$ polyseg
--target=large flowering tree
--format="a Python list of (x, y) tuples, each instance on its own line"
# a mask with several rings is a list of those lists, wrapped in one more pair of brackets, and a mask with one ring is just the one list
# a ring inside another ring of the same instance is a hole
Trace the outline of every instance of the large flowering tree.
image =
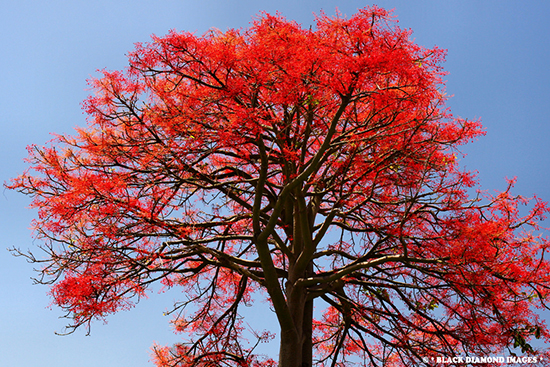
[(90, 123), (73, 136), (59, 135), (46, 147), (29, 147), (31, 169), (7, 185), (33, 197), (33, 207), (39, 209), (34, 228), (46, 257), (26, 256), (43, 264), (41, 282), (50, 283), (54, 302), (67, 311), (74, 328), (131, 305), (154, 281), (182, 289), (182, 301), (175, 306), (173, 324), (185, 337), (178, 346), (154, 348), (157, 366), (253, 366), (277, 364), (274, 360), (255, 355), (253, 336), (264, 341), (272, 334), (261, 330), (248, 330), (240, 309), (262, 297), (268, 298), (280, 326), (279, 366), (406, 366), (437, 363), (437, 356), (484, 355), (517, 351), (541, 359), (529, 342), (531, 338), (550, 338), (546, 324), (533, 312), (535, 306), (544, 307), (550, 283), (547, 240), (536, 236), (537, 222), (549, 209), (536, 198), (522, 215), (517, 207), (528, 201), (507, 191), (491, 196), (475, 192), (475, 176), (459, 169), (457, 147), (482, 134), (480, 123), (453, 117), (446, 108), (441, 63), (445, 53), (439, 49), (424, 49), (411, 41), (410, 32), (398, 28), (388, 12), (372, 6), (348, 18), (319, 15), (315, 29), (307, 29), (278, 15), (263, 14), (246, 30), (212, 31), (202, 36), (174, 32), (145, 44), (138, 44), (126, 71), (108, 72), (90, 82), (95, 92), (84, 104)]

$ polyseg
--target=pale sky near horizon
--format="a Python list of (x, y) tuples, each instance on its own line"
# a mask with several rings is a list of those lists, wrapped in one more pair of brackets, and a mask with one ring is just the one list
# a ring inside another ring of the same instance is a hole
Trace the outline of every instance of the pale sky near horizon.
[[(253, 16), (264, 10), (272, 13), (276, 11), (308, 27), (321, 9), (331, 16), (337, 6), (342, 13), (351, 15), (359, 8), (374, 4), (369, 1), (298, 1), (294, 0), (264, 1), (104, 0), (88, 1), (72, 0), (30, 1), (3, 1), (0, 16), (0, 122), (3, 132), (0, 136), (0, 182), (6, 181), (25, 170), (26, 145), (42, 144), (51, 138), (50, 132), (71, 133), (74, 127), (86, 124), (79, 104), (87, 95), (86, 79), (101, 69), (117, 70), (126, 67), (126, 56), (136, 42), (148, 42), (151, 34), (164, 35), (171, 29), (204, 32), (213, 27), (220, 29), (248, 27)], [(545, 201), (550, 200), (550, 116), (548, 112), (550, 76), (550, 1), (474, 0), (431, 1), (380, 0), (375, 4), (393, 10), (402, 28), (412, 28), (416, 42), (427, 47), (438, 46), (447, 50), (447, 93), (455, 96), (447, 103), (454, 114), (472, 119), (480, 117), (488, 135), (462, 149), (469, 155), (461, 162), (467, 169), (479, 171), (480, 182), (484, 190), (505, 189), (505, 177), (518, 177), (515, 193), (530, 197), (535, 193)], [(5, 248), (37, 249), (28, 228), (35, 213), (27, 208), (29, 200), (21, 194), (4, 190), (0, 198), (0, 366), (39, 367), (141, 367), (154, 366), (149, 361), (149, 351), (154, 341), (162, 345), (177, 342), (180, 338), (171, 332), (167, 318), (161, 314), (179, 297), (176, 289), (164, 295), (153, 293), (135, 308), (109, 316), (107, 324), (95, 322), (88, 337), (83, 329), (70, 336), (55, 336), (54, 331), (62, 331), (67, 320), (59, 319), (62, 310), (49, 307), (48, 287), (31, 285), (32, 265), (10, 255)], [(258, 311), (251, 312), (251, 321), (277, 324), (265, 305), (259, 305)], [(263, 346), (265, 352), (277, 357), (278, 344)]]

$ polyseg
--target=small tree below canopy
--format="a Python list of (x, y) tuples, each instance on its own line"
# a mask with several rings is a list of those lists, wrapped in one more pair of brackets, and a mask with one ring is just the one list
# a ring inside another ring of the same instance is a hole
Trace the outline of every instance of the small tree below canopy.
[(467, 196), (476, 186), (474, 175), (459, 168), (457, 147), (482, 134), (481, 124), (453, 117), (447, 109), (442, 76), (443, 50), (422, 48), (411, 41), (410, 32), (398, 28), (388, 12), (372, 6), (348, 18), (319, 15), (315, 29), (307, 29), (278, 15), (262, 14), (248, 30), (212, 31), (202, 36), (174, 32), (137, 47), (129, 57), (130, 67), (122, 72), (103, 72), (103, 77), (90, 81), (95, 93), (84, 104), (89, 124), (74, 136), (57, 136), (47, 147), (29, 147), (31, 169), (7, 185), (31, 196), (39, 215), (33, 226), (46, 257), (25, 256), (42, 264), (39, 281), (50, 284), (53, 301), (67, 312), (73, 329), (132, 305), (154, 281), (182, 289), (182, 302), (175, 305), (174, 324), (185, 340), (172, 347), (155, 347), (154, 358), (158, 366), (269, 366), (278, 362), (255, 354), (252, 334), (261, 342), (272, 337), (267, 331), (250, 330), (242, 318), (242, 307), (262, 297), (268, 298), (280, 326), (279, 366), (398, 366), (435, 365), (435, 357), (488, 356), (512, 352), (541, 357), (529, 343), (533, 337), (549, 340), (550, 332), (532, 309), (546, 306), (550, 283), (547, 240), (534, 234), (548, 207), (537, 199), (531, 201), (530, 212), (521, 215), (518, 206), (528, 201), (509, 194)]

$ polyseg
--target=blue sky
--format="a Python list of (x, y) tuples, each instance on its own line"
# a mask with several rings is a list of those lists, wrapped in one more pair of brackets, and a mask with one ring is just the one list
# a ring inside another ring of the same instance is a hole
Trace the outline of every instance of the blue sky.
[[(2, 51), (0, 55), (0, 169), (2, 182), (24, 171), (27, 144), (43, 144), (52, 137), (48, 133), (70, 133), (74, 127), (86, 123), (79, 104), (87, 96), (86, 79), (102, 68), (116, 70), (126, 67), (126, 53), (132, 50), (134, 42), (148, 42), (151, 34), (162, 35), (172, 29), (194, 31), (200, 34), (212, 27), (220, 29), (247, 27), (252, 17), (262, 10), (281, 13), (307, 27), (313, 22), (313, 13), (322, 9), (332, 15), (337, 5), (343, 14), (351, 15), (357, 9), (374, 3), (361, 1), (219, 1), (151, 0), (37, 1), (3, 1), (0, 17), (0, 36)], [(375, 4), (394, 10), (403, 28), (411, 28), (416, 42), (427, 47), (437, 46), (447, 49), (447, 92), (455, 96), (448, 102), (454, 114), (462, 117), (482, 119), (488, 134), (463, 149), (469, 156), (461, 161), (469, 170), (478, 170), (482, 188), (490, 191), (505, 188), (505, 177), (519, 177), (515, 192), (529, 197), (535, 193), (545, 200), (550, 200), (549, 174), (550, 170), (550, 118), (548, 113), (550, 76), (550, 27), (547, 22), (550, 16), (550, 1), (474, 0), (420, 1), (380, 0)], [(54, 331), (62, 331), (66, 321), (57, 317), (63, 315), (59, 309), (50, 309), (46, 286), (32, 286), (33, 266), (8, 254), (7, 247), (35, 248), (28, 228), (34, 213), (26, 208), (29, 200), (16, 192), (3, 191), (0, 200), (0, 357), (4, 366), (80, 367), (151, 366), (148, 353), (152, 343), (171, 344), (179, 339), (169, 331), (168, 318), (161, 315), (178, 297), (177, 291), (162, 295), (154, 294), (135, 308), (109, 317), (107, 325), (100, 322), (93, 325), (90, 337), (83, 330), (66, 337), (55, 336)], [(268, 318), (263, 309), (253, 314), (256, 319)], [(265, 347), (276, 354), (278, 345)]]

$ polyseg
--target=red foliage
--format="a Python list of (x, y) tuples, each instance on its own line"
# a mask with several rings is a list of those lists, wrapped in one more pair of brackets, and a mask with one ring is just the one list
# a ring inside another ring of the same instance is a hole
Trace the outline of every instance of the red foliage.
[[(422, 48), (411, 41), (410, 32), (397, 27), (388, 12), (376, 7), (361, 10), (350, 18), (318, 16), (316, 30), (306, 30), (279, 15), (262, 14), (248, 30), (212, 31), (202, 36), (174, 32), (135, 47), (126, 72), (103, 72), (103, 77), (90, 81), (95, 93), (84, 104), (90, 126), (78, 130), (76, 136), (58, 136), (47, 146), (29, 148), (31, 169), (7, 186), (32, 196), (40, 217), (33, 224), (47, 254), (42, 272), (44, 282), (53, 281), (53, 301), (71, 314), (74, 328), (128, 306), (154, 281), (182, 289), (185, 299), (174, 308), (174, 329), (185, 334), (187, 341), (172, 348), (155, 347), (155, 362), (160, 366), (270, 366), (276, 362), (254, 354), (255, 345), (241, 342), (247, 332), (260, 343), (273, 336), (246, 328), (239, 307), (266, 293), (281, 325), (280, 367), (310, 365), (312, 349), (319, 366), (365, 365), (408, 366), (436, 356), (491, 355), (518, 348), (529, 356), (538, 354), (528, 342), (534, 337), (548, 339), (550, 333), (533, 308), (546, 307), (549, 285), (548, 241), (535, 233), (549, 207), (535, 197), (527, 214), (518, 207), (530, 201), (507, 192), (470, 198), (467, 192), (476, 186), (474, 174), (460, 170), (457, 147), (483, 134), (480, 123), (456, 118), (446, 109), (442, 77), (443, 50)], [(313, 301), (327, 312), (318, 320), (313, 320)], [(185, 306), (192, 305), (193, 312), (183, 314)]]

